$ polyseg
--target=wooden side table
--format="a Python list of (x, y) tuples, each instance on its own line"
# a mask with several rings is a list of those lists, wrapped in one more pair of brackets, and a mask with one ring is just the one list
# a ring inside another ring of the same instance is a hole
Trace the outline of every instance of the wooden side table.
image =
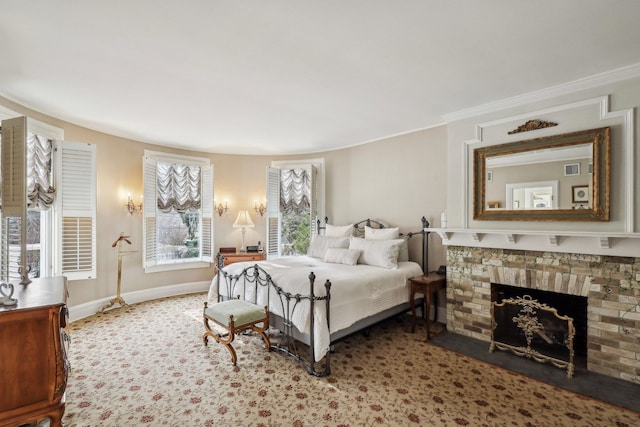
[[(238, 252), (234, 253), (221, 253), (224, 257), (224, 266), (235, 263), (239, 262), (252, 261), (262, 261), (266, 259), (264, 252)], [(217, 275), (217, 268), (214, 263), (214, 271)]]
[(265, 259), (265, 255), (264, 252), (235, 252), (237, 253), (222, 254), (225, 258), (224, 266), (234, 263), (238, 262), (251, 261), (261, 261)]
[[(441, 289), (445, 288), (446, 284), (446, 276), (438, 274), (434, 272), (431, 272), (425, 275), (414, 277), (409, 279), (411, 285), (410, 294), (410, 302), (413, 320), (412, 325), (412, 333), (415, 332), (416, 321), (415, 304), (415, 293), (422, 293), (425, 297), (425, 303), (426, 307), (425, 311), (426, 323), (426, 336), (427, 342), (430, 338), (430, 307), (432, 298), (432, 294)], [(437, 296), (436, 297), (433, 302), (437, 304)], [(437, 312), (437, 305), (436, 306), (435, 314)]]

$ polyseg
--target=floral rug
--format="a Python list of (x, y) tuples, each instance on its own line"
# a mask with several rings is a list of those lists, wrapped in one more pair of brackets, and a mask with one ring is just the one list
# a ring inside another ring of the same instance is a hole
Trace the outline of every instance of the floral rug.
[(93, 316), (70, 324), (67, 329), (72, 340), (69, 351), (71, 368), (66, 397), (65, 426), (377, 426), (640, 426), (640, 414), (546, 384), (425, 342), (423, 328), (410, 333), (410, 317), (391, 319), (373, 328), (369, 337), (357, 334), (338, 343), (331, 357), (332, 375), (323, 379), (310, 376), (293, 361), (279, 354), (266, 352), (258, 335), (243, 335), (235, 343), (238, 359), (237, 367), (232, 367), (227, 349), (212, 341), (205, 347), (202, 341), (202, 305), (206, 294), (195, 294), (151, 301)]

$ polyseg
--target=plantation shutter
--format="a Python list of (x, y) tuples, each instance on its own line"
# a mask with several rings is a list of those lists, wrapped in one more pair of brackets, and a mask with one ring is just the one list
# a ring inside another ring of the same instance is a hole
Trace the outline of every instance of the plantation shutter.
[(97, 275), (96, 260), (96, 146), (92, 144), (63, 141), (59, 141), (59, 147), (56, 154), (58, 168), (56, 173), (58, 194), (56, 202), (61, 204), (57, 218), (57, 229), (60, 237), (57, 241), (58, 249), (54, 255), (56, 271), (65, 276), (70, 280), (94, 279)]
[(281, 254), (280, 209), (280, 170), (276, 168), (267, 168), (267, 191), (266, 228), (267, 239), (266, 244), (266, 251), (267, 259), (278, 258)]
[(145, 202), (143, 206), (143, 252), (144, 268), (155, 266), (157, 263), (156, 253), (157, 239), (157, 222), (156, 218), (157, 210), (157, 192), (156, 188), (157, 184), (157, 162), (154, 158), (144, 157), (143, 162), (144, 175), (143, 179), (144, 195)]
[[(27, 260), (26, 243), (26, 228), (27, 204), (26, 196), (27, 182), (26, 172), (27, 154), (27, 117), (18, 117), (2, 121), (1, 162), (2, 183), (0, 196), (1, 200), (2, 242), (0, 266), (3, 279), (7, 280), (20, 277), (18, 267), (25, 273)], [(29, 283), (27, 279), (21, 283)]]
[(317, 169), (314, 165), (310, 165), (310, 175), (311, 179), (310, 184), (310, 238), (317, 234), (318, 203), (317, 190)]
[(202, 261), (213, 263), (213, 182), (214, 166), (212, 165), (202, 166), (202, 177), (201, 182), (202, 187), (201, 192), (201, 199), (202, 203), (201, 208), (202, 215), (201, 242), (201, 257)]
[(13, 119), (3, 120), (1, 124), (2, 128), (2, 143), (1, 147), (2, 159), (1, 167), (2, 169), (2, 213), (6, 216), (21, 216), (26, 214), (26, 190), (27, 186), (26, 169), (27, 155), (26, 151), (27, 147), (27, 121), (26, 117), (18, 117)]

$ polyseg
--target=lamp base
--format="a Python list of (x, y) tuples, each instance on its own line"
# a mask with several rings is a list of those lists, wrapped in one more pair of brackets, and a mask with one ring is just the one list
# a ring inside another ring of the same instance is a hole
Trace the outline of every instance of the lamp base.
[(245, 241), (245, 236), (246, 230), (243, 226), (241, 229), (242, 239), (242, 245), (240, 249), (240, 252), (246, 252)]

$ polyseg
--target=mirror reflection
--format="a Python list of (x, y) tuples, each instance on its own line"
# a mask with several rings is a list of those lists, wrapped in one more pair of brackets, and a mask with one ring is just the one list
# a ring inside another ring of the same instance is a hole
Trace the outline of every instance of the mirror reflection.
[[(521, 153), (486, 157), (487, 177), (486, 194), (487, 208), (494, 209), (520, 210), (531, 209), (565, 209), (590, 208), (593, 204), (588, 190), (592, 185), (592, 175), (590, 171), (593, 159), (593, 144), (589, 143), (568, 147), (553, 148)], [(575, 186), (587, 188), (587, 199), (580, 202), (573, 202), (573, 190)], [(539, 181), (542, 177), (546, 181)]]
[(598, 221), (609, 221), (610, 128), (606, 127), (479, 148), (474, 150), (474, 219), (489, 220)]

